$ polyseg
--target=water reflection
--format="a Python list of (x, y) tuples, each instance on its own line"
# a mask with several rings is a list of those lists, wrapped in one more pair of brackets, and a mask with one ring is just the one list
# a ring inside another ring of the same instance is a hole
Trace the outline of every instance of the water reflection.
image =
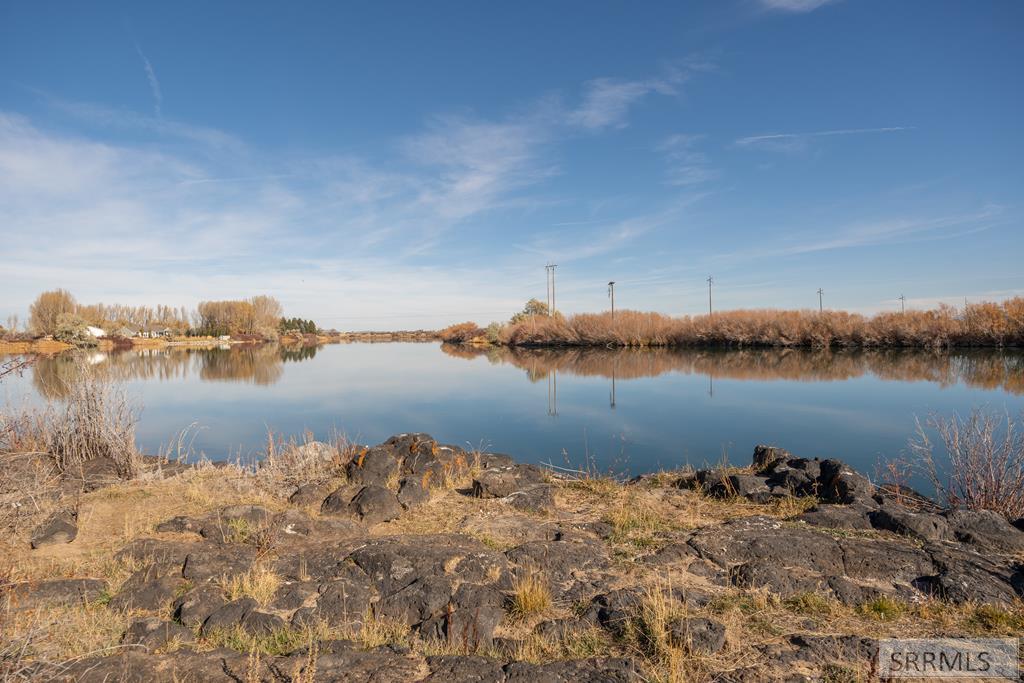
[(274, 384), (283, 376), (283, 363), (309, 360), (315, 357), (318, 348), (314, 346), (283, 347), (276, 344), (250, 345), (246, 344), (209, 348), (172, 347), (160, 349), (130, 350), (79, 354), (69, 353), (39, 358), (32, 368), (32, 385), (41, 396), (52, 399), (62, 398), (84, 365), (117, 381), (156, 380), (160, 381), (179, 380), (196, 377), (203, 381), (242, 382), (265, 386)]
[(689, 349), (546, 349), (456, 346), (445, 344), (440, 348), (448, 355), (466, 359), (485, 357), (493, 364), (508, 364), (523, 369), (531, 383), (551, 377), (556, 382), (559, 373), (581, 376), (597, 376), (610, 378), (610, 406), (615, 408), (616, 381), (660, 376), (667, 373), (702, 374), (708, 376), (708, 395), (713, 397), (715, 379), (730, 379), (759, 381), (788, 380), (815, 382), (848, 380), (868, 375), (891, 381), (924, 381), (950, 386), (961, 383), (971, 387), (991, 390), (1000, 389), (1015, 394), (1024, 394), (1024, 354), (1018, 351), (964, 350), (937, 352), (898, 350), (845, 351), (782, 349), (697, 350)]

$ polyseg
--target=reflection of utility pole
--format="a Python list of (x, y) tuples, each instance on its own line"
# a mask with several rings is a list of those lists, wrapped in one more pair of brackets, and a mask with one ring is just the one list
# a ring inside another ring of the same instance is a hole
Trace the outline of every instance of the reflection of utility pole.
[(901, 313), (905, 314), (905, 297), (902, 293), (899, 298), (901, 302)]
[(611, 302), (611, 317), (614, 322), (615, 305), (614, 302), (614, 289), (615, 281), (608, 281), (608, 294), (610, 298)]
[(823, 302), (822, 304), (823, 290), (820, 288), (818, 288), (817, 293), (819, 297), (819, 312), (823, 312)]
[(557, 416), (557, 370), (551, 370), (548, 375), (548, 416)]
[(709, 397), (713, 398), (713, 381), (714, 377), (713, 373), (709, 373), (709, 389), (708, 391)]
[(614, 410), (616, 406), (616, 367), (617, 363), (615, 358), (613, 358), (612, 363), (612, 380), (610, 398), (610, 407)]
[(709, 315), (711, 315), (713, 311), (712, 306), (712, 291), (713, 277), (708, 275), (707, 281), (709, 289)]

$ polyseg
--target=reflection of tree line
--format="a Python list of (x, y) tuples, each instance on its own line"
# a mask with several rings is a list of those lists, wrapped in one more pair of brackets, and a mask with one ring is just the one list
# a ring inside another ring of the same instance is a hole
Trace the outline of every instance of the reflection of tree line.
[(530, 381), (540, 381), (552, 373), (625, 379), (652, 377), (671, 372), (706, 375), (717, 379), (827, 381), (846, 380), (869, 374), (885, 380), (912, 381), (922, 380), (947, 385), (959, 383), (986, 389), (1002, 389), (1015, 394), (1024, 393), (1024, 353), (984, 350), (959, 350), (952, 352), (934, 352), (890, 349), (886, 350), (845, 351), (782, 349), (705, 350), (675, 349), (537, 349), (510, 347), (477, 347), (444, 344), (441, 348), (450, 355), (466, 359), (484, 356), (493, 364), (506, 363), (525, 370)]
[(40, 395), (49, 398), (62, 398), (85, 365), (114, 381), (161, 380), (181, 379), (196, 374), (202, 381), (231, 381), (267, 385), (277, 382), (283, 373), (283, 363), (307, 360), (315, 357), (317, 346), (283, 347), (276, 344), (247, 345), (216, 349), (202, 348), (172, 347), (166, 349), (117, 351), (108, 353), (68, 353), (39, 358), (32, 368), (32, 383)]

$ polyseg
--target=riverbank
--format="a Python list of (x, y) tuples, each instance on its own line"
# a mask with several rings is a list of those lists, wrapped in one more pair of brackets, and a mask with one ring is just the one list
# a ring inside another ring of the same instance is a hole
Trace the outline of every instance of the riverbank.
[(41, 453), (4, 454), (1, 608), (3, 664), (18, 677), (35, 680), (116, 680), (126, 676), (156, 680), (637, 680), (869, 680), (878, 637), (1014, 636), (1024, 629), (1024, 532), (993, 513), (944, 510), (906, 491), (880, 489), (839, 461), (802, 459), (777, 448), (757, 447), (749, 465), (653, 473), (627, 482), (580, 472), (562, 472), (517, 463), (509, 456), (443, 445), (422, 434), (401, 434), (373, 448), (340, 442), (276, 445), (257, 466), (144, 462), (133, 480), (121, 480), (115, 463), (97, 459), (62, 473)]
[(493, 324), (484, 330), (474, 323), (460, 323), (441, 331), (440, 338), (445, 342), (533, 347), (559, 346), (678, 347), (739, 347), (876, 348), (1019, 347), (1024, 346), (1024, 298), (1018, 297), (999, 302), (969, 304), (959, 309), (949, 307), (865, 316), (841, 311), (771, 310), (741, 310), (717, 312), (710, 315), (673, 317), (657, 313), (626, 310), (593, 314), (559, 315), (518, 315), (507, 324)]

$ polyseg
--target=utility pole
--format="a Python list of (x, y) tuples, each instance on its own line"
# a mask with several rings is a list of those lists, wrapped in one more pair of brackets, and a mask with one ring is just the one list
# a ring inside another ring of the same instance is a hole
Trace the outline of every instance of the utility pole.
[(709, 315), (712, 315), (713, 311), (712, 306), (712, 291), (713, 277), (708, 275), (707, 281), (709, 289)]
[(901, 302), (901, 313), (905, 314), (905, 297), (902, 293), (899, 298)]
[(820, 288), (818, 288), (817, 293), (819, 297), (819, 312), (823, 312), (823, 302), (822, 304), (823, 290)]
[(556, 309), (555, 288), (555, 269), (557, 268), (557, 264), (550, 264), (551, 272), (551, 300), (549, 310), (549, 315), (554, 315)]
[(551, 264), (545, 265), (546, 277), (546, 296), (547, 294), (546, 303), (548, 312), (550, 316), (552, 300), (551, 302)]
[(615, 281), (608, 281), (608, 294), (610, 298), (611, 302), (611, 317), (614, 322), (615, 305), (614, 304), (614, 289)]

